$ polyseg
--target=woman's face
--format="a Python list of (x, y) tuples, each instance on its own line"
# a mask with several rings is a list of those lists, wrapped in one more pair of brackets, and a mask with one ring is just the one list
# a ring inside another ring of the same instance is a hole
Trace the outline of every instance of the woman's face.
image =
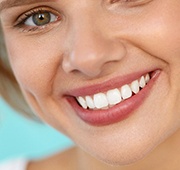
[[(128, 164), (142, 158), (154, 148), (178, 130), (180, 126), (180, 50), (180, 21), (180, 0), (135, 0), (129, 1), (119, 0), (115, 1), (105, 0), (55, 0), (51, 1), (45, 0), (19, 0), (11, 2), (1, 0), (1, 19), (10, 60), (14, 73), (27, 100), (34, 111), (45, 121), (60, 131), (66, 134), (85, 150), (99, 159), (112, 164)], [(146, 80), (146, 86), (144, 81), (142, 75)]]

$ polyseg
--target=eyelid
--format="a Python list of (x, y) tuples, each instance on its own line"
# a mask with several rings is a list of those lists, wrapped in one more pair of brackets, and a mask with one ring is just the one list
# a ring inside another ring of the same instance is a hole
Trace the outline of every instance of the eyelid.
[(59, 21), (62, 17), (61, 13), (49, 7), (45, 6), (38, 6), (40, 7), (36, 7), (29, 10), (18, 16), (16, 20), (14, 25), (15, 27), (20, 25), (24, 24), (25, 21), (34, 14), (41, 12), (45, 12), (46, 11), (51, 13), (57, 16), (57, 17)]
[(150, 2), (151, 1), (153, 0), (109, 0), (109, 3), (113, 5), (120, 5), (124, 6), (131, 7), (141, 6), (146, 4)]

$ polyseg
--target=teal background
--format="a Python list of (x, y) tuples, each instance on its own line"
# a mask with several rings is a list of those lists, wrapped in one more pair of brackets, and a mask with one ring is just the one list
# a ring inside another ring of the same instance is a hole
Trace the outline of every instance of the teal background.
[(20, 157), (25, 157), (30, 159), (42, 157), (52, 154), (65, 149), (73, 145), (73, 142), (69, 139), (63, 135), (53, 129), (47, 125), (34, 122), (25, 118), (21, 116), (17, 113), (11, 108), (0, 98), (0, 161), (5, 161), (3, 160), (10, 159)]

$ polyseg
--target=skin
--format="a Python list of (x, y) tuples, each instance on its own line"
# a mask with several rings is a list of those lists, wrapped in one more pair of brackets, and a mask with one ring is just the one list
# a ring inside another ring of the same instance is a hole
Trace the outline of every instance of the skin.
[[(38, 116), (47, 123), (67, 135), (74, 140), (78, 148), (69, 151), (71, 156), (68, 161), (75, 160), (72, 167), (66, 167), (67, 163), (62, 161), (67, 155), (67, 153), (61, 154), (47, 160), (32, 164), (29, 169), (42, 168), (46, 161), (49, 165), (53, 164), (54, 168), (63, 167), (66, 169), (76, 167), (80, 169), (91, 169), (95, 168), (99, 170), (118, 169), (124, 170), (155, 169), (179, 170), (180, 166), (178, 159), (180, 152), (178, 145), (180, 142), (180, 134), (179, 130), (180, 126), (180, 56), (180, 21), (180, 0), (143, 0), (123, 3), (119, 2), (111, 4), (106, 0), (79, 0), (78, 2), (73, 0), (58, 0), (54, 2), (38, 2), (22, 6), (18, 6), (6, 9), (1, 12), (1, 19), (10, 60), (14, 73), (29, 104)], [(78, 118), (74, 110), (64, 96), (67, 91), (92, 84), (98, 84), (115, 77), (131, 74), (134, 70), (139, 71), (155, 69), (161, 70), (161, 74), (155, 83), (148, 96), (140, 107), (136, 110), (134, 114), (127, 119), (111, 125), (99, 127), (89, 125)], [(19, 15), (35, 7), (45, 5), (53, 9), (60, 15), (63, 16), (61, 20), (39, 30), (31, 31), (26, 31), (22, 28), (12, 27)], [(45, 166), (48, 170), (52, 166)]]

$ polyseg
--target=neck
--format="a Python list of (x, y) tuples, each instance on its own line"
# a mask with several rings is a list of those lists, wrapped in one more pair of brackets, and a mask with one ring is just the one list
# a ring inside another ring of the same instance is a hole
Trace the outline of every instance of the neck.
[(77, 149), (78, 158), (79, 166), (78, 170), (85, 170), (83, 169), (90, 170), (94, 169), (101, 170), (137, 170), (141, 169), (152, 170), (166, 169), (169, 170), (176, 169), (180, 169), (180, 164), (179, 160), (180, 150), (179, 146), (180, 142), (180, 130), (178, 130), (175, 134), (168, 138), (166, 141), (162, 143), (145, 158), (133, 164), (125, 166), (114, 166), (106, 164), (92, 157), (80, 149)]

